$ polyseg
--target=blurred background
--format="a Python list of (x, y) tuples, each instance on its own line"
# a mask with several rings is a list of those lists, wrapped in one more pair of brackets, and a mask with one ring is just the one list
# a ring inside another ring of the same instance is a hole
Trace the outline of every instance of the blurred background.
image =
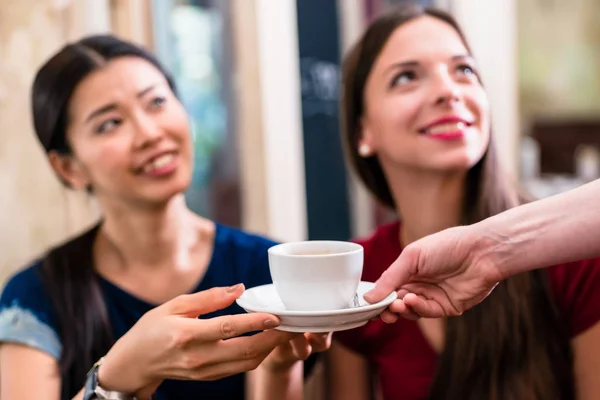
[[(340, 58), (373, 16), (397, 0), (0, 0), (0, 273), (0, 283), (46, 249), (91, 225), (99, 216), (93, 197), (64, 189), (52, 173), (32, 130), (29, 100), (30, 87), (36, 68), (64, 43), (92, 33), (112, 32), (152, 49), (175, 76), (192, 121), (196, 160), (193, 185), (187, 194), (190, 206), (203, 216), (282, 240), (341, 239), (365, 235), (390, 216), (375, 204), (345, 168), (339, 137), (338, 94)], [(503, 162), (511, 177), (536, 196), (543, 197), (583, 184), (600, 176), (600, 3), (596, 0), (421, 0), (423, 4), (437, 5), (454, 13), (463, 26), (478, 58), (492, 104), (496, 134)]]

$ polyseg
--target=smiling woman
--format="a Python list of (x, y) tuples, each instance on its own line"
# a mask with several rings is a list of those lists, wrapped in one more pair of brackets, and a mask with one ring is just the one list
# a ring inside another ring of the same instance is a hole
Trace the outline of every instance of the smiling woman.
[[(193, 155), (187, 114), (177, 96), (172, 78), (146, 50), (112, 36), (91, 36), (65, 46), (41, 67), (34, 80), (32, 99), (35, 130), (55, 172), (70, 188), (92, 190), (102, 209), (101, 223), (79, 236), (51, 250), (32, 265), (11, 278), (0, 297), (0, 398), (90, 399), (103, 389), (144, 399), (153, 393), (156, 399), (189, 398), (200, 397), (238, 399), (245, 398), (245, 372), (251, 370), (262, 399), (302, 393), (302, 359), (329, 346), (329, 342), (318, 336), (295, 335), (275, 330), (280, 320), (266, 313), (246, 314), (234, 302), (245, 288), (271, 283), (266, 251), (274, 242), (203, 218), (188, 209), (183, 194), (191, 182)], [(268, 384), (284, 381), (280, 388)]]
[[(518, 205), (525, 200), (509, 182), (499, 165), (492, 133), (489, 101), (463, 33), (453, 17), (442, 11), (414, 6), (400, 6), (374, 20), (344, 59), (342, 106), (343, 136), (350, 164), (376, 199), (400, 215), (400, 220), (380, 227), (369, 237), (356, 240), (364, 247), (363, 281), (376, 281), (410, 243), (428, 235), (457, 225), (474, 223)], [(600, 309), (599, 305), (600, 260), (592, 259), (569, 265), (556, 265), (547, 270), (517, 275), (499, 284), (486, 301), (458, 317), (447, 319), (399, 320), (387, 325), (380, 319), (356, 329), (335, 334), (331, 353), (332, 399), (369, 399), (371, 387), (380, 388), (384, 399), (574, 399), (594, 399), (600, 395), (597, 367), (590, 354), (600, 358)], [(371, 366), (375, 369), (376, 382), (371, 386)], [(384, 320), (394, 322), (388, 314), (382, 314)]]
[[(105, 197), (118, 193), (132, 199), (151, 196), (157, 204), (187, 188), (191, 175), (191, 148), (186, 114), (181, 104), (176, 98), (168, 80), (157, 68), (147, 61), (138, 57), (126, 56), (107, 63), (99, 60), (100, 68), (94, 71), (73, 91), (68, 112), (70, 119), (66, 131), (68, 144), (79, 153), (77, 158), (65, 156), (65, 151), (50, 151), (49, 155), (52, 165), (62, 178), (72, 187), (92, 186), (97, 197), (102, 202)], [(35, 124), (39, 132), (47, 135), (45, 119), (46, 105), (40, 105)], [(101, 56), (86, 50), (94, 60)], [(129, 156), (132, 149), (140, 150)]]

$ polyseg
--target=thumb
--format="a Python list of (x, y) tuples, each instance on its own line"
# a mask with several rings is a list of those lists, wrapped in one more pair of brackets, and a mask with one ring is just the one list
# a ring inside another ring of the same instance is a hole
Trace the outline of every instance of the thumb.
[(173, 314), (186, 316), (191, 318), (195, 318), (201, 315), (210, 313), (230, 306), (235, 300), (241, 296), (245, 289), (243, 283), (229, 287), (217, 287), (192, 294), (181, 295), (166, 303), (164, 305), (168, 314), (173, 315)]
[(407, 247), (385, 272), (381, 276), (375, 283), (375, 287), (369, 291), (364, 295), (364, 299), (371, 304), (376, 303), (382, 300), (390, 294), (398, 289), (404, 284), (408, 283), (416, 270), (416, 262), (418, 259), (418, 255), (417, 251), (413, 251), (410, 247)]

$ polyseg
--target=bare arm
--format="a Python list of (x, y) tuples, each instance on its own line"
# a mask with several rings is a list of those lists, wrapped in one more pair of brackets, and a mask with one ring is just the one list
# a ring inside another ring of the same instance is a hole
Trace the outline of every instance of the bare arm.
[(328, 354), (328, 374), (329, 394), (328, 399), (333, 400), (364, 400), (373, 398), (370, 388), (370, 373), (368, 363), (363, 357), (334, 341)]
[[(7, 343), (0, 346), (0, 398), (20, 400), (24, 399), (43, 398), (49, 400), (60, 400), (61, 384), (58, 362), (52, 357), (46, 353), (23, 345)], [(83, 400), (83, 389), (73, 398), (73, 400)]]
[(600, 179), (574, 190), (512, 209), (472, 225), (451, 228), (425, 237), (408, 245), (393, 264), (382, 274), (373, 290), (365, 295), (365, 299), (372, 303), (379, 301), (396, 289), (399, 297), (380, 317), (391, 324), (400, 315), (409, 318), (427, 317), (434, 318), (459, 315), (484, 299), (500, 281), (522, 272), (568, 262), (600, 256)]
[(515, 208), (487, 219), (472, 226), (475, 230), (491, 241), (492, 245), (488, 247), (483, 240), (484, 255), (489, 255), (506, 277), (525, 271), (562, 263), (600, 256), (600, 179), (570, 191)]
[(600, 322), (595, 325), (572, 340), (572, 344), (574, 352), (574, 365), (575, 381), (578, 400), (591, 400), (600, 398)]
[(60, 400), (61, 383), (58, 364), (55, 359), (45, 352), (21, 345), (8, 343), (0, 345), (0, 399), (37, 399)]

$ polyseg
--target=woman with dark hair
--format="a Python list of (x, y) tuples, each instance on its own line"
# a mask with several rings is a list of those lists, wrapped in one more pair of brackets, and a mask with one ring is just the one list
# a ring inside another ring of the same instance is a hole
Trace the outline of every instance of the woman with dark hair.
[(271, 283), (266, 251), (274, 242), (205, 219), (188, 210), (183, 194), (190, 183), (193, 157), (187, 116), (176, 96), (173, 80), (150, 53), (132, 44), (110, 36), (92, 36), (63, 47), (36, 74), (32, 95), (33, 117), (36, 134), (47, 153), (51, 166), (67, 187), (92, 191), (104, 212), (101, 222), (85, 233), (49, 251), (43, 258), (11, 278), (0, 298), (0, 398), (7, 399), (134, 398), (146, 398), (154, 393), (156, 399), (210, 398), (243, 399), (245, 394), (245, 372), (250, 370), (257, 381), (253, 388), (263, 398), (283, 398), (276, 386), (265, 387), (273, 376), (289, 378), (302, 389), (302, 361), (312, 352), (328, 348), (328, 335), (295, 335), (274, 330), (280, 321), (270, 314), (246, 314), (234, 302), (247, 287)]
[[(416, 6), (403, 6), (392, 10), (374, 21), (345, 58), (343, 70), (342, 123), (349, 162), (365, 185), (378, 201), (398, 213), (399, 221), (379, 227), (370, 237), (358, 242), (364, 246), (365, 262), (363, 280), (374, 281), (396, 260), (405, 246), (425, 236), (455, 226), (477, 222), (521, 204), (524, 200), (509, 183), (499, 166), (492, 137), (489, 104), (471, 52), (460, 28), (451, 16), (443, 12)], [(379, 319), (354, 330), (336, 333), (330, 355), (332, 399), (366, 399), (379, 390), (385, 399), (540, 399), (600, 399), (600, 261), (593, 259), (519, 274), (500, 283), (485, 301), (460, 316), (446, 319), (400, 319), (390, 325)], [(371, 368), (377, 378), (371, 384)], [(391, 314), (383, 314), (382, 319), (389, 320)]]

